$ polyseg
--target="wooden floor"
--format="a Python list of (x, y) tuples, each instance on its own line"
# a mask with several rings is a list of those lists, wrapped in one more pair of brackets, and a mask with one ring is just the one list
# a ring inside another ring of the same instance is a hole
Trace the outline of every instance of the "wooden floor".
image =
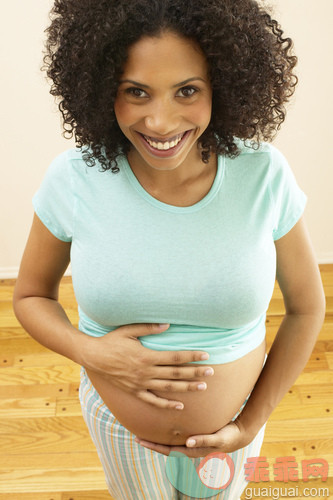
[[(27, 335), (16, 320), (12, 311), (11, 300), (14, 281), (1, 281), (0, 286), (0, 500), (99, 500), (111, 498), (107, 492), (102, 470), (81, 414), (78, 399), (79, 367), (70, 361), (43, 348)], [(311, 498), (333, 498), (333, 265), (323, 265), (321, 270), (327, 301), (327, 316), (314, 351), (303, 373), (270, 418), (261, 455), (268, 458), (270, 483), (250, 483), (248, 488), (256, 488), (256, 498), (274, 498), (261, 490), (260, 497), (258, 488), (299, 487), (299, 499), (310, 498), (302, 494), (303, 488), (329, 488), (332, 496), (311, 493)], [(305, 483), (301, 480), (297, 482), (279, 483), (274, 481), (273, 465), (278, 457), (294, 456), (301, 471), (301, 460), (324, 458), (329, 464), (329, 478), (326, 483), (317, 478)], [(267, 340), (270, 347), (284, 311), (281, 293), (276, 286), (270, 306), (267, 321)], [(71, 320), (77, 325), (77, 313), (70, 278), (64, 278), (61, 288), (61, 300)]]

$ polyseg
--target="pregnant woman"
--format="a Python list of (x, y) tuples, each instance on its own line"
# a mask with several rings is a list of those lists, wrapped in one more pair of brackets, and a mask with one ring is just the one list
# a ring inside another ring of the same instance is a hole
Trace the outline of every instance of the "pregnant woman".
[[(212, 452), (228, 453), (235, 466), (234, 478), (224, 492), (212, 492), (216, 498), (238, 500), (246, 483), (243, 470), (246, 459), (260, 454), (266, 420), (307, 363), (323, 320), (324, 300), (319, 273), (302, 216), (306, 200), (282, 154), (268, 143), (285, 118), (284, 105), (292, 94), (297, 80), (292, 71), (297, 61), (291, 52), (292, 41), (254, 0), (194, 0), (188, 3), (181, 0), (55, 0), (48, 34), (45, 67), (52, 82), (51, 93), (58, 98), (66, 130), (75, 136), (77, 148), (60, 154), (52, 163), (34, 200), (35, 216), (15, 289), (14, 308), (23, 326), (40, 343), (82, 365), (80, 395), (83, 414), (103, 465), (109, 490), (114, 499), (165, 499), (188, 498), (170, 483), (166, 474), (167, 456), (174, 450), (189, 456), (194, 464)], [(284, 296), (286, 314), (265, 363), (265, 318), (276, 276)], [(80, 320), (78, 330), (72, 326), (58, 301), (58, 285), (70, 261)]]

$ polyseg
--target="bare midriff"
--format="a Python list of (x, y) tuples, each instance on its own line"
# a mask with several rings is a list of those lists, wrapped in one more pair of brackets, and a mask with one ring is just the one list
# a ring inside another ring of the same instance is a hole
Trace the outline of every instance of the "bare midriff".
[(154, 392), (159, 396), (184, 403), (184, 410), (157, 408), (116, 387), (104, 378), (94, 372), (87, 370), (89, 378), (106, 405), (121, 424), (139, 438), (162, 444), (183, 445), (188, 437), (199, 434), (211, 434), (222, 428), (236, 415), (254, 386), (261, 372), (265, 356), (265, 341), (259, 347), (233, 362), (216, 365), (206, 365), (214, 367), (214, 375), (200, 380), (207, 382), (207, 389), (203, 391), (181, 393), (169, 392)]

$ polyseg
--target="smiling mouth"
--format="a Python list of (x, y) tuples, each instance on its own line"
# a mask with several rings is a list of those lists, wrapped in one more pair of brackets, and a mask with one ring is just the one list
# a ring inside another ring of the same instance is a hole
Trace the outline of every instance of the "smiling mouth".
[(142, 134), (140, 134), (151, 147), (159, 151), (167, 151), (176, 147), (181, 141), (187, 132), (183, 132), (164, 141)]

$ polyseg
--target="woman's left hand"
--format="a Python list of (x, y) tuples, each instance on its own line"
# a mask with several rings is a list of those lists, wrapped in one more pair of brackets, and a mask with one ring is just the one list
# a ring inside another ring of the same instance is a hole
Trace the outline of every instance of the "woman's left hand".
[(165, 455), (169, 455), (173, 451), (179, 452), (191, 458), (203, 457), (215, 452), (221, 452), (226, 453), (235, 451), (248, 445), (253, 440), (255, 436), (249, 434), (240, 426), (236, 420), (231, 422), (215, 433), (211, 434), (198, 435), (189, 437), (186, 441), (186, 445), (182, 446), (173, 446), (154, 443), (140, 439), (139, 436), (134, 440), (142, 446)]

